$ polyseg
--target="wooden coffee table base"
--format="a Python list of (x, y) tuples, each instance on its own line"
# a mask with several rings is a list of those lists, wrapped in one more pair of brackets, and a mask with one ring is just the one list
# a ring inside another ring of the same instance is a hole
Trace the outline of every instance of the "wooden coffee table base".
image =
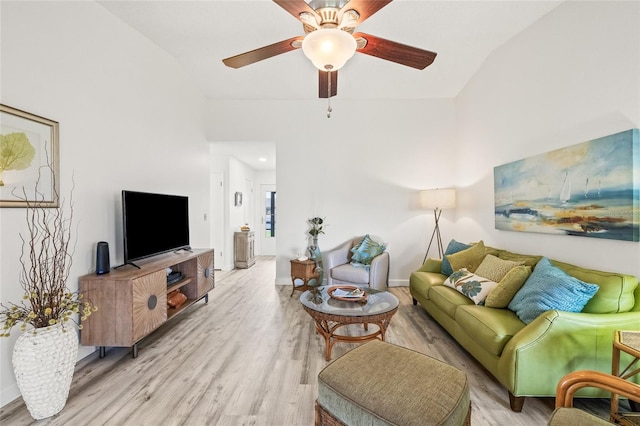
[[(331, 361), (331, 354), (333, 345), (338, 341), (354, 343), (362, 342), (372, 340), (378, 338), (383, 341), (385, 340), (385, 334), (392, 316), (396, 313), (397, 308), (384, 313), (372, 315), (358, 316), (351, 316), (322, 313), (309, 308), (303, 305), (304, 308), (315, 321), (316, 330), (324, 337), (326, 346), (325, 357), (327, 361)], [(349, 336), (335, 333), (339, 328), (351, 324), (363, 324), (365, 331), (368, 331), (368, 325), (373, 324), (377, 326), (377, 330), (365, 335), (357, 336)]]

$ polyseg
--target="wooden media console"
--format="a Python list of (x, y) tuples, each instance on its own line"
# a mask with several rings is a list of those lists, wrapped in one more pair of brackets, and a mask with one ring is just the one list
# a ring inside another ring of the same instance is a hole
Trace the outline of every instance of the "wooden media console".
[[(105, 347), (133, 347), (133, 358), (137, 357), (137, 343), (170, 319), (191, 305), (204, 298), (208, 303), (208, 292), (214, 288), (214, 249), (194, 249), (193, 251), (158, 255), (148, 259), (136, 261), (137, 266), (127, 265), (103, 275), (90, 274), (79, 278), (80, 291), (99, 309), (83, 321), (80, 336), (82, 345), (99, 347), (101, 357), (105, 356)], [(177, 289), (186, 296), (186, 301), (176, 309), (167, 305), (167, 295)], [(167, 285), (167, 268), (182, 273), (182, 279), (174, 284)]]

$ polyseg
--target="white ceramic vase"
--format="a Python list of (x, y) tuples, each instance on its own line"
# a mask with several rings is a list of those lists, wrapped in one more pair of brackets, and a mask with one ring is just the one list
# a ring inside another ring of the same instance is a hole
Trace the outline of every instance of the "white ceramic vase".
[(18, 387), (32, 417), (37, 420), (53, 416), (62, 410), (66, 403), (74, 372), (78, 349), (78, 338), (76, 328), (68, 326), (64, 328), (59, 324), (50, 327), (38, 329), (35, 336), (32, 330), (24, 332), (17, 340), (14, 348), (12, 361)]

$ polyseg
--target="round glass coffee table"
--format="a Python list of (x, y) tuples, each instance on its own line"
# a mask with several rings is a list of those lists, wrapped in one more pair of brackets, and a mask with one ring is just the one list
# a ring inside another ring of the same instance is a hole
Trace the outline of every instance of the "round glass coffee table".
[[(363, 342), (378, 338), (384, 342), (386, 330), (392, 317), (398, 309), (399, 299), (389, 292), (376, 290), (368, 288), (363, 288), (367, 294), (366, 302), (338, 300), (331, 297), (327, 294), (328, 286), (318, 287), (316, 295), (313, 289), (306, 291), (299, 297), (303, 307), (315, 321), (316, 330), (324, 337), (326, 346), (325, 357), (328, 362), (331, 358), (333, 344), (338, 341), (349, 342)], [(364, 335), (352, 336), (336, 333), (340, 328), (350, 324), (363, 324), (365, 331), (369, 331), (367, 325), (372, 324), (376, 325), (378, 329)]]

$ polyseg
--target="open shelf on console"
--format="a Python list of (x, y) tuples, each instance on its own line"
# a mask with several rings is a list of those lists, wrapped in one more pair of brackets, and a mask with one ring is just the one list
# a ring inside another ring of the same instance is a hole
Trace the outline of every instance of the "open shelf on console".
[(173, 317), (181, 312), (185, 309), (187, 308), (197, 301), (198, 300), (191, 299), (187, 299), (184, 303), (177, 308), (168, 307), (167, 310), (167, 319), (169, 319)]
[(175, 283), (171, 284), (167, 286), (167, 293), (169, 293), (189, 284), (192, 282), (192, 278), (188, 277), (186, 277)]

